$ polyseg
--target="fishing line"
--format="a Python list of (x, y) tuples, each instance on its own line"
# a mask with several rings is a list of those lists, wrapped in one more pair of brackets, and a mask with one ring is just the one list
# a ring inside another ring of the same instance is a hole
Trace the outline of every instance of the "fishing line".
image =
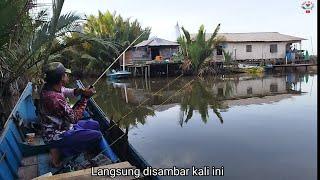
[(111, 63), (108, 67), (98, 78), (90, 87), (92, 87), (90, 88), (94, 87), (94, 86), (103, 76), (111, 67), (127, 50), (143, 35), (146, 31), (145, 31), (139, 35), (124, 51)]
[[(130, 112), (123, 116), (117, 121), (119, 122), (114, 122), (114, 123), (111, 127), (107, 129), (109, 131), (115, 126), (122, 120), (134, 111), (134, 110), (139, 108), (140, 107), (146, 102), (150, 99), (150, 97), (146, 99), (142, 102), (134, 109), (130, 111)], [(151, 96), (155, 96), (156, 95), (160, 92), (166, 88), (181, 77), (184, 75), (182, 74), (180, 75), (176, 78), (167, 84), (167, 85), (160, 89), (158, 91), (151, 95)]]
[[(191, 85), (191, 83), (196, 79), (193, 79), (191, 80), (187, 83), (181, 88), (172, 95), (170, 96), (157, 107), (152, 109), (154, 110), (158, 109), (160, 107), (172, 98), (182, 91), (182, 89), (186, 88), (187, 86)], [(125, 133), (119, 137), (109, 145), (110, 147), (117, 142), (123, 137), (127, 134)], [(106, 150), (101, 151), (103, 152)]]

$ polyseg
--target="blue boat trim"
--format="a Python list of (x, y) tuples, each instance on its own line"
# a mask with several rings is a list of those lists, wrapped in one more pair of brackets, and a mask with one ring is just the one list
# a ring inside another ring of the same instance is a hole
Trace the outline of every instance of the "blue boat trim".
[(123, 71), (115, 71), (111, 73), (110, 73), (106, 75), (110, 78), (114, 78), (116, 79), (119, 78), (126, 78), (130, 76), (131, 74), (131, 72), (125, 71), (121, 70)]

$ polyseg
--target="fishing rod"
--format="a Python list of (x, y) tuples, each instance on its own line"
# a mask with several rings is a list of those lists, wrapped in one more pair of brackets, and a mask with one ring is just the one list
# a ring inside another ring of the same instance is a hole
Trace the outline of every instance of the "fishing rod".
[(91, 88), (95, 87), (94, 86), (103, 76), (112, 66), (128, 49), (143, 35), (146, 31), (142, 32), (127, 48), (113, 61), (108, 67), (98, 78), (90, 87)]

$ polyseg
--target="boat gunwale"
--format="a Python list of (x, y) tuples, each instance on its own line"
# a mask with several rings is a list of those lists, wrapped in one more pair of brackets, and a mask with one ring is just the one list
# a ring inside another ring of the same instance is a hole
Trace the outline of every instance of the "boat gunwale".
[(0, 139), (1, 139), (3, 134), (5, 134), (6, 129), (13, 117), (14, 116), (13, 113), (16, 112), (21, 102), (28, 96), (30, 95), (28, 94), (27, 96), (26, 93), (29, 87), (31, 86), (32, 89), (32, 82), (28, 82), (26, 86), (20, 96), (14, 107), (10, 113), (10, 114), (7, 119), (2, 129), (4, 130), (1, 132)]

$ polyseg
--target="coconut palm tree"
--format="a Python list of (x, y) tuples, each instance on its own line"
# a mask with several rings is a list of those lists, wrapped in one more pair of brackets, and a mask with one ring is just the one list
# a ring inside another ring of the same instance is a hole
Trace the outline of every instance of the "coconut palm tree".
[(112, 62), (114, 57), (119, 55), (119, 50), (121, 47), (121, 45), (117, 43), (107, 39), (102, 39), (88, 34), (74, 33), (69, 36), (65, 36), (61, 41), (56, 43), (53, 47), (51, 51), (49, 59), (55, 61), (60, 61), (67, 66), (71, 68), (75, 73), (80, 75), (87, 74), (99, 74)]
[(193, 39), (190, 34), (184, 27), (182, 27), (183, 35), (177, 40), (181, 47), (181, 53), (184, 57), (184, 61), (182, 67), (185, 72), (192, 72), (193, 74), (202, 75), (205, 73), (211, 73), (215, 70), (211, 68), (209, 64), (213, 53), (213, 50), (220, 44), (223, 39), (217, 35), (220, 28), (220, 24), (218, 24), (214, 31), (208, 40), (206, 37), (206, 32), (203, 25), (201, 25), (197, 33)]
[(103, 39), (108, 38), (120, 44), (125, 47), (127, 46), (134, 40), (144, 31), (147, 31), (134, 43), (136, 44), (144, 40), (148, 39), (150, 34), (151, 28), (148, 27), (143, 29), (137, 19), (132, 22), (130, 18), (124, 19), (119, 15), (116, 14), (116, 12), (112, 13), (109, 11), (103, 13), (99, 11), (98, 16), (90, 15), (87, 19), (84, 29), (85, 33), (94, 35)]
[[(76, 46), (77, 43), (84, 43), (93, 44), (106, 49), (112, 49), (112, 52), (116, 51), (113, 41), (103, 40), (98, 38), (79, 33), (80, 35), (72, 41), (68, 42), (64, 41), (65, 36), (70, 35), (71, 31), (75, 33), (75, 30), (81, 17), (73, 13), (69, 13), (61, 15), (61, 11), (65, 0), (52, 0), (52, 16), (50, 19), (45, 11), (41, 11), (36, 15), (30, 16), (29, 10), (36, 5), (30, 0), (10, 0), (8, 1), (0, 1), (0, 31), (0, 103), (0, 112), (7, 112), (1, 117), (6, 117), (13, 105), (13, 103), (8, 105), (4, 99), (13, 94), (19, 95), (19, 81), (24, 88), (25, 82), (31, 79), (25, 77), (36, 77), (36, 82), (41, 83), (40, 78), (42, 66), (49, 62), (61, 56), (65, 49), (71, 46)], [(88, 56), (84, 56), (86, 59)]]

